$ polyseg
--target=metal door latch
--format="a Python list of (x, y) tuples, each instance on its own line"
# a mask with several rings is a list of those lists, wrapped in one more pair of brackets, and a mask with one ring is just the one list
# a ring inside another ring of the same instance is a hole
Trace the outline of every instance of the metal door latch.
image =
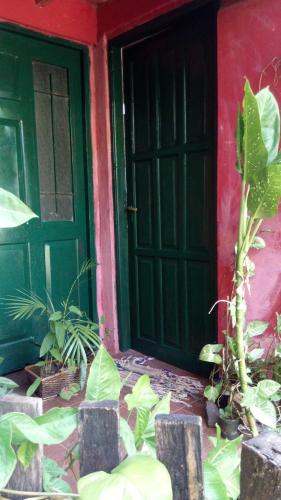
[(137, 212), (138, 210), (138, 208), (136, 207), (131, 206), (127, 206), (126, 209), (127, 211), (132, 212)]

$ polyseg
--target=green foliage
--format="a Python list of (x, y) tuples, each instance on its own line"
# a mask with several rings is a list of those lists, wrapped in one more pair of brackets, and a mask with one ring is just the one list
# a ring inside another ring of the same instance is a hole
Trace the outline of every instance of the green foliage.
[(65, 470), (58, 465), (56, 461), (49, 458), (43, 457), (43, 487), (44, 491), (48, 492), (63, 493), (71, 493), (72, 491), (68, 483), (61, 478), (65, 475)]
[(222, 358), (220, 354), (218, 354), (222, 351), (223, 345), (221, 344), (206, 344), (202, 349), (199, 355), (199, 359), (202, 361), (209, 362), (217, 364), (221, 364), (222, 362)]
[(0, 488), (4, 488), (9, 480), (15, 468), (18, 459), (24, 468), (27, 468), (30, 464), (39, 444), (48, 445), (60, 443), (69, 437), (77, 426), (77, 414), (78, 410), (74, 408), (53, 408), (40, 417), (33, 418), (23, 413), (16, 412), (8, 413), (0, 417)]
[(281, 398), (281, 385), (275, 381), (271, 380), (263, 380), (257, 383), (256, 387), (248, 387), (240, 404), (248, 409), (249, 409), (255, 418), (261, 423), (273, 429), (276, 429), (277, 423), (276, 409), (274, 403), (275, 401), (279, 401)]
[(216, 402), (221, 393), (222, 385), (222, 383), (218, 383), (218, 384), (211, 386), (213, 385), (209, 385), (205, 387), (204, 394), (205, 398), (210, 401)]
[[(165, 396), (161, 401), (151, 387), (148, 375), (142, 375), (137, 381), (131, 392), (125, 396), (129, 414), (128, 421), (122, 418), (120, 420), (120, 435), (129, 456), (133, 455), (138, 450), (144, 450), (153, 456), (156, 456), (155, 430), (154, 425), (156, 414), (170, 414), (170, 393)], [(102, 401), (103, 400), (119, 400), (122, 384), (119, 372), (112, 358), (103, 345), (102, 345), (92, 363), (86, 389), (86, 400)], [(136, 420), (134, 430), (131, 429), (129, 422), (132, 411), (136, 411)]]
[(18, 387), (18, 384), (17, 384), (13, 381), (12, 380), (5, 377), (0, 377), (0, 397), (2, 397), (11, 392), (16, 388)]
[(0, 228), (11, 228), (19, 226), (33, 218), (37, 217), (18, 197), (2, 188), (0, 188)]
[(119, 372), (112, 358), (103, 344), (99, 349), (97, 354), (91, 366), (88, 380), (86, 388), (86, 392), (85, 399), (94, 401), (111, 400), (119, 400), (122, 385)]
[(33, 395), (40, 385), (42, 381), (42, 378), (40, 377), (36, 377), (34, 381), (29, 387), (26, 392), (26, 396), (30, 397), (31, 396)]
[(152, 498), (155, 500), (172, 500), (172, 490), (170, 477), (168, 472), (164, 465), (154, 458), (147, 455), (138, 454), (126, 459), (109, 474), (102, 472), (96, 472), (82, 478), (78, 481), (78, 490), (81, 500), (101, 500), (107, 498), (114, 498), (114, 500), (142, 500), (146, 498)]
[[(265, 241), (257, 234), (263, 218), (272, 217), (277, 213), (281, 194), (281, 169), (280, 154), (278, 150), (280, 139), (280, 116), (277, 102), (268, 87), (263, 89), (255, 96), (248, 81), (246, 80), (244, 90), (243, 109), (238, 111), (236, 138), (236, 152), (237, 156), (236, 167), (241, 177), (241, 192), (238, 237), (235, 247), (235, 255), (234, 290), (230, 300), (225, 301), (228, 305), (228, 313), (226, 339), (226, 345), (221, 352), (217, 346), (205, 345), (200, 354), (201, 360), (215, 363), (221, 365), (222, 386), (221, 391), (230, 395), (229, 400), (230, 406), (235, 399), (235, 392), (243, 395), (245, 411), (249, 426), (254, 436), (258, 433), (254, 417), (271, 426), (276, 425), (276, 408), (271, 400), (260, 395), (260, 388), (254, 386), (258, 375), (257, 364), (265, 362), (261, 359), (265, 356), (264, 349), (255, 344), (255, 337), (263, 334), (267, 327), (267, 323), (260, 321), (251, 322), (246, 329), (244, 328), (247, 308), (245, 290), (250, 290), (250, 279), (255, 273), (255, 265), (248, 255), (251, 248), (261, 251), (265, 246)], [(214, 398), (215, 388), (206, 388), (206, 397)], [(271, 370), (275, 378), (279, 372), (279, 366), (276, 362), (276, 369)], [(256, 403), (249, 403), (250, 396)]]
[(235, 500), (239, 497), (240, 489), (240, 457), (242, 436), (231, 441), (221, 438), (220, 428), (217, 425), (217, 436), (208, 439), (212, 442), (214, 447), (209, 453), (203, 464), (204, 480), (204, 488), (206, 500)]
[[(17, 296), (10, 296), (5, 299), (6, 307), (9, 315), (15, 320), (27, 319), (31, 317), (35, 314), (46, 316), (48, 320), (49, 329), (41, 344), (40, 351), (40, 357), (45, 359), (45, 375), (48, 375), (49, 365), (54, 361), (60, 364), (64, 367), (86, 367), (89, 354), (94, 355), (101, 342), (98, 333), (99, 325), (90, 320), (85, 312), (81, 311), (78, 307), (70, 303), (71, 296), (74, 289), (78, 284), (83, 275), (93, 267), (94, 263), (90, 260), (83, 263), (77, 276), (71, 286), (66, 300), (62, 302), (60, 310), (56, 310), (49, 296), (47, 302), (45, 302), (33, 293), (29, 293), (21, 290)], [(29, 390), (32, 394), (37, 387), (33, 388)], [(82, 388), (85, 378), (81, 377)], [(35, 385), (39, 383), (37, 378)]]

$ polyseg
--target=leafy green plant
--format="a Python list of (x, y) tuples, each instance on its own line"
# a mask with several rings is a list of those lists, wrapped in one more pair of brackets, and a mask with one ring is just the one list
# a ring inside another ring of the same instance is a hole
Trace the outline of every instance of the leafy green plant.
[(4, 489), (16, 467), (17, 460), (25, 470), (30, 464), (40, 444), (45, 445), (57, 444), (62, 442), (70, 436), (77, 426), (77, 416), (78, 410), (74, 408), (53, 408), (40, 417), (33, 418), (23, 413), (11, 412), (0, 417), (0, 454), (1, 458), (0, 477), (0, 489)]
[[(228, 312), (231, 319), (231, 325), (227, 329), (226, 348), (227, 360), (232, 361), (228, 365), (230, 371), (236, 374), (236, 382), (231, 381), (231, 387), (240, 393), (243, 397), (254, 383), (251, 377), (250, 363), (262, 359), (263, 349), (248, 349), (249, 339), (264, 332), (268, 324), (261, 322), (253, 322), (245, 328), (245, 322), (247, 306), (245, 295), (246, 289), (250, 287), (250, 278), (255, 274), (255, 265), (249, 257), (250, 249), (260, 250), (265, 247), (265, 242), (258, 234), (263, 219), (272, 217), (277, 213), (281, 192), (281, 156), (278, 150), (280, 139), (280, 116), (277, 102), (268, 87), (263, 89), (255, 95), (246, 79), (243, 106), (243, 110), (238, 112), (236, 143), (237, 159), (236, 167), (241, 177), (241, 193), (238, 238), (235, 250), (234, 291), (230, 300), (225, 301), (228, 305)], [(200, 359), (220, 364), (225, 358), (219, 354), (223, 348), (218, 345), (205, 347), (201, 352)], [(253, 435), (258, 435), (256, 422), (250, 406), (244, 406), (247, 421)]]
[[(62, 302), (60, 310), (56, 309), (50, 297), (45, 302), (33, 293), (28, 293), (24, 291), (19, 291), (19, 296), (10, 296), (5, 299), (6, 306), (8, 314), (15, 320), (28, 319), (36, 313), (47, 317), (49, 329), (41, 344), (40, 351), (40, 357), (44, 359), (36, 364), (42, 368), (43, 376), (48, 376), (54, 369), (54, 364), (60, 368), (67, 367), (74, 370), (79, 367), (81, 371), (81, 386), (84, 385), (86, 377), (86, 368), (89, 355), (94, 355), (101, 342), (98, 333), (99, 325), (90, 320), (85, 312), (75, 305), (71, 304), (71, 297), (74, 290), (84, 274), (88, 273), (94, 264), (90, 259), (83, 263), (79, 272), (72, 284), (68, 293), (66, 300)], [(38, 377), (29, 389), (29, 396), (35, 391), (40, 383), (40, 378)]]
[(216, 437), (209, 437), (209, 439), (213, 445), (213, 449), (209, 452), (207, 458), (203, 461), (204, 483), (204, 491), (206, 500), (235, 500), (239, 497), (240, 489), (240, 474), (241, 446), (242, 436), (230, 441), (226, 439), (221, 439), (221, 432), (219, 426), (217, 426), (217, 433)]
[(154, 458), (147, 455), (138, 454), (126, 459), (121, 463), (109, 474), (101, 471), (90, 474), (82, 478), (78, 482), (78, 490), (81, 500), (101, 500), (107, 498), (114, 498), (114, 500), (141, 500), (147, 498), (152, 498), (155, 500), (172, 500), (173, 496), (172, 493), (171, 480), (168, 472), (164, 465)]
[[(148, 375), (142, 375), (131, 390), (133, 391), (125, 396), (125, 400), (128, 410), (128, 419), (120, 418), (120, 434), (128, 455), (132, 456), (138, 451), (145, 451), (155, 457), (155, 432), (154, 425), (156, 414), (170, 414), (170, 393), (160, 400), (158, 396), (151, 387)], [(122, 381), (118, 370), (112, 358), (102, 344), (91, 366), (86, 388), (86, 392), (85, 399), (97, 401), (108, 400), (119, 400), (122, 387)], [(136, 414), (136, 421), (133, 431), (130, 425), (131, 416), (134, 411)]]

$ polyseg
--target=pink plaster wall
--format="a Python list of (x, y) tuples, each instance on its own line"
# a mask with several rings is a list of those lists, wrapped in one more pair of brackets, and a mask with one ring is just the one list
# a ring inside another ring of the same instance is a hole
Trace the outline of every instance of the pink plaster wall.
[(97, 34), (97, 21), (96, 8), (86, 0), (52, 0), (50, 3), (43, 7), (36, 5), (34, 0), (2, 0), (0, 3), (0, 19), (3, 21), (13, 22), (34, 30), (61, 37), (86, 44), (91, 44), (96, 42)]
[[(239, 176), (234, 169), (235, 157), (235, 146), (234, 135), (237, 105), (241, 100), (243, 92), (243, 82), (245, 76), (249, 79), (254, 91), (258, 91), (259, 78), (262, 71), (276, 56), (281, 56), (281, 17), (280, 0), (243, 0), (221, 9), (218, 16), (218, 177), (218, 290), (219, 298), (224, 298), (231, 292), (231, 286), (233, 255), (233, 248), (236, 237), (239, 196)], [(262, 226), (262, 230), (269, 229), (274, 232), (262, 234), (267, 244), (267, 249), (260, 251), (252, 251), (252, 258), (256, 265), (256, 277), (252, 280), (251, 295), (249, 299), (248, 320), (258, 319), (269, 321), (274, 319), (275, 311), (281, 311), (281, 235), (280, 226), (281, 214), (273, 219), (265, 220)], [(264, 85), (270, 83), (273, 91), (281, 104), (281, 85), (273, 86), (273, 69), (268, 69), (262, 83)], [(225, 307), (221, 305), (219, 319), (219, 335), (224, 326), (224, 317)]]

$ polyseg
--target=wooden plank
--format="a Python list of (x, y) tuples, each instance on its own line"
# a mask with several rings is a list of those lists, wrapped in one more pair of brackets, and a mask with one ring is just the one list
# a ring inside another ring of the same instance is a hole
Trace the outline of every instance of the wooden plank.
[(241, 468), (241, 489), (240, 500), (267, 500), (272, 499), (277, 500), (281, 500), (281, 435), (274, 432), (264, 432), (257, 437), (243, 443), (242, 445)]
[(79, 427), (80, 437), (80, 475), (81, 477), (93, 472), (102, 470), (106, 472), (109, 472), (120, 463), (119, 425), (119, 413), (117, 401), (103, 401), (99, 402), (83, 401), (79, 407), (80, 417), (80, 423)]
[[(21, 491), (42, 491), (43, 485), (42, 463), (43, 453), (43, 446), (39, 446), (38, 450), (29, 467), (25, 469), (18, 463), (14, 472), (6, 488)], [(0, 399), (0, 416), (10, 412), (22, 412), (34, 418), (43, 414), (42, 398), (28, 397), (15, 394), (11, 394)], [(10, 499), (20, 500), (26, 497), (8, 495)]]
[(172, 482), (174, 500), (204, 500), (202, 461), (201, 455), (202, 451), (202, 422), (200, 417), (174, 414), (175, 415), (160, 415), (156, 417), (156, 429), (157, 457), (167, 468), (170, 474)]

